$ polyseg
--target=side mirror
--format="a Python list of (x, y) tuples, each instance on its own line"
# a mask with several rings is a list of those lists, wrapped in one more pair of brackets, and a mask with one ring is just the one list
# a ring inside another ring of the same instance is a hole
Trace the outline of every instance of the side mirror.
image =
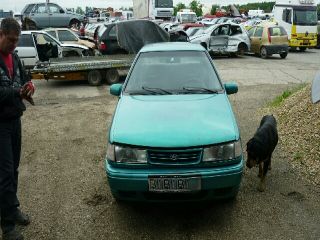
[(120, 96), (122, 89), (122, 84), (115, 84), (111, 85), (110, 89), (110, 93), (115, 96)]
[(226, 91), (228, 95), (233, 94), (238, 92), (238, 85), (236, 83), (232, 82), (230, 83), (225, 83), (224, 86)]
[(62, 14), (66, 12), (62, 9), (61, 9), (58, 11)]

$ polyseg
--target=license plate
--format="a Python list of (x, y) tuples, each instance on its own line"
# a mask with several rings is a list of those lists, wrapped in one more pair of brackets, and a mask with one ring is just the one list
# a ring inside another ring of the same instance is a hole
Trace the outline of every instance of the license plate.
[(309, 40), (303, 40), (303, 44), (309, 44)]
[(150, 176), (148, 180), (149, 186), (149, 191), (154, 192), (190, 192), (197, 191), (201, 190), (201, 178), (198, 176), (193, 177), (173, 176)]

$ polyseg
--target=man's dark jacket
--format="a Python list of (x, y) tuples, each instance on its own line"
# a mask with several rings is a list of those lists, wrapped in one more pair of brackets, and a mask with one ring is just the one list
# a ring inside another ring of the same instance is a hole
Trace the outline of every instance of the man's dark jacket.
[(26, 74), (19, 58), (16, 53), (12, 53), (13, 63), (13, 76), (10, 80), (9, 73), (0, 54), (0, 121), (5, 121), (18, 118), (22, 115), (26, 108), (20, 96), (20, 90), (21, 86), (25, 84), (26, 82), (30, 80)]

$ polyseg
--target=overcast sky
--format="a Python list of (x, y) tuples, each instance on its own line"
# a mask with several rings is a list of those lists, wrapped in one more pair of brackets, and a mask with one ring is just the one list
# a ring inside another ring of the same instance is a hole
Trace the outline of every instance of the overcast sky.
[[(129, 7), (133, 5), (132, 0), (51, 0), (51, 2), (57, 3), (63, 7), (67, 8), (71, 8), (71, 7), (75, 8), (79, 6), (83, 8), (86, 6), (97, 7), (108, 7), (110, 6), (116, 9), (122, 7)], [(0, 0), (0, 8), (6, 11), (11, 10), (15, 12), (20, 12), (24, 6), (28, 3), (33, 2), (45, 2), (45, 0)], [(230, 4), (242, 4), (255, 2), (259, 2), (263, 1), (268, 2), (275, 1), (273, 0), (197, 0), (206, 5), (219, 4), (225, 5)], [(192, 0), (173, 0), (174, 5), (180, 2), (187, 4)], [(320, 0), (316, 0), (314, 1), (320, 3)]]

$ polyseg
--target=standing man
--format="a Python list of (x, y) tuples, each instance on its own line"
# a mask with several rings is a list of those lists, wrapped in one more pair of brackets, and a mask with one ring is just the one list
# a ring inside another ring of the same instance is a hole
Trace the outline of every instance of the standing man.
[(6, 18), (1, 21), (0, 30), (0, 208), (2, 236), (2, 240), (19, 240), (24, 239), (22, 235), (16, 228), (16, 224), (23, 225), (28, 225), (30, 222), (30, 218), (19, 209), (19, 202), (17, 196), (18, 174), (18, 169), (20, 160), (21, 144), (21, 117), (26, 108), (22, 100), (24, 99), (33, 104), (32, 96), (34, 92), (34, 86), (26, 74), (19, 58), (14, 51), (18, 42), (21, 29), (17, 21), (12, 18)]

